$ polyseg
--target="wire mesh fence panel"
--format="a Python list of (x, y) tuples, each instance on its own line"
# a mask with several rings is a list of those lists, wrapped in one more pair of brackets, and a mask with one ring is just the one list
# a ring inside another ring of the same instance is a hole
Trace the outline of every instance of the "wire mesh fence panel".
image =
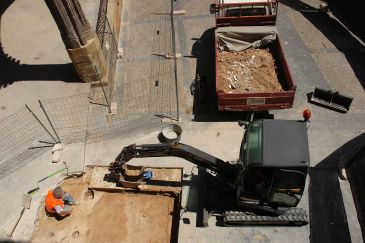
[[(115, 72), (118, 55), (118, 46), (106, 14), (107, 0), (103, 0), (99, 16), (97, 33), (105, 59), (107, 74), (100, 78), (101, 83), (106, 83), (110, 85), (94, 88), (87, 92), (72, 96), (53, 99), (42, 100), (41, 103), (46, 116), (51, 126), (62, 143), (95, 142), (136, 131), (143, 131), (158, 127), (160, 123), (160, 117), (178, 118), (176, 78), (173, 41), (172, 34), (172, 27), (169, 4), (161, 6), (161, 14), (150, 15), (147, 19), (153, 19), (152, 51), (150, 72), (147, 78), (135, 80), (125, 80), (115, 87)], [(0, 121), (0, 178), (10, 174), (36, 158), (49, 149), (55, 141), (47, 131), (32, 115), (27, 109), (23, 109), (10, 117)], [(151, 11), (147, 9), (139, 14), (145, 16)], [(111, 115), (111, 106), (117, 106)]]
[(5, 177), (10, 175), (26, 165), (32, 161), (38, 158), (43, 154), (51, 149), (50, 147), (44, 146), (46, 147), (30, 148), (24, 151), (19, 154), (14, 154), (14, 156), (10, 159), (5, 162), (0, 164), (0, 179), (5, 178)]
[(107, 62), (108, 70), (107, 75), (107, 79), (111, 85), (114, 84), (115, 78), (115, 74), (116, 64), (118, 52), (118, 48), (114, 33), (113, 32), (109, 23), (108, 19), (106, 19), (105, 31), (104, 33), (102, 47), (103, 52)]
[(95, 88), (90, 91), (90, 99), (88, 116), (87, 121), (87, 135), (86, 140), (88, 143), (97, 142), (103, 139), (106, 122), (109, 106), (104, 95), (104, 91), (108, 93), (109, 89), (103, 91), (102, 88)]
[(151, 60), (151, 78), (150, 83), (154, 84), (151, 88), (150, 98), (151, 110), (154, 113), (161, 116), (169, 117), (175, 119), (177, 118), (177, 113), (176, 88), (174, 76), (174, 58), (172, 38), (171, 17), (168, 15), (160, 15), (156, 17), (154, 29), (153, 44), (153, 48), (152, 53), (158, 57)]
[(24, 108), (11, 116), (0, 121), (0, 135), (1, 133), (0, 142), (0, 179), (14, 172), (34, 159), (38, 157), (53, 145), (54, 141), (53, 139), (40, 123), (34, 118), (30, 111)]
[(44, 100), (41, 101), (45, 112), (49, 118), (50, 122), (56, 131), (62, 143), (72, 143), (81, 142), (85, 141), (86, 133), (87, 122), (87, 118), (89, 106), (89, 93), (83, 93), (81, 94), (67, 97)]
[(144, 132), (148, 131), (153, 128), (157, 128), (160, 124), (160, 120), (156, 117), (147, 114), (141, 113), (136, 114), (120, 115), (112, 115), (108, 117), (106, 121), (105, 128), (102, 134), (89, 134), (87, 142), (90, 143), (94, 143), (99, 141), (113, 138), (119, 136), (128, 134), (134, 132)]
[[(115, 74), (118, 52), (118, 47), (117, 42), (109, 21), (107, 17), (107, 0), (102, 0), (100, 4), (99, 14), (98, 18), (97, 35), (101, 44), (101, 48), (104, 56), (105, 57), (106, 73), (105, 77), (100, 77), (100, 81), (107, 82), (109, 86), (113, 87), (115, 83)], [(111, 100), (112, 93), (106, 93), (107, 99)]]
[(103, 43), (103, 39), (105, 30), (106, 20), (107, 16), (108, 0), (100, 0), (100, 2), (98, 16), (96, 27), (96, 33), (100, 41), (100, 43)]
[(150, 98), (149, 100), (150, 95), (151, 85), (148, 79), (142, 79), (138, 80), (126, 81), (115, 90), (115, 101), (119, 103), (118, 111), (122, 113), (123, 115), (128, 114), (139, 113), (143, 112), (144, 113), (149, 113), (154, 114), (150, 112)]
[[(131, 132), (139, 128), (141, 129), (154, 127), (161, 120), (150, 113), (149, 96), (149, 88), (148, 83), (140, 81), (135, 81), (131, 82), (125, 83), (115, 88), (113, 102), (116, 106), (113, 115), (109, 113), (106, 104), (102, 88), (93, 89), (92, 94), (90, 96), (90, 106), (87, 131), (87, 142), (90, 143), (96, 142)], [(103, 88), (108, 92), (110, 88)]]

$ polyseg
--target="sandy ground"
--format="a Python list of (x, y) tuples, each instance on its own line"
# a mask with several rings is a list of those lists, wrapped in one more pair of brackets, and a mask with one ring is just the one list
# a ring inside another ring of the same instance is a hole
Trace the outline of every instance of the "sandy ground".
[(282, 91), (283, 89), (278, 79), (276, 69), (274, 58), (268, 49), (250, 49), (240, 52), (229, 52), (223, 51), (218, 54), (218, 77), (219, 81), (218, 88), (226, 93), (269, 92), (273, 92)]
[(62, 186), (65, 190), (73, 195), (80, 202), (80, 206), (73, 206), (73, 211), (70, 216), (61, 220), (46, 216), (44, 209), (44, 205), (41, 205), (35, 230), (32, 238), (32, 242), (136, 242), (170, 242), (172, 221), (172, 213), (174, 209), (174, 198), (168, 196), (128, 193), (109, 193), (100, 191), (88, 192), (88, 186), (90, 178), (90, 173), (80, 178), (74, 178), (66, 180)]

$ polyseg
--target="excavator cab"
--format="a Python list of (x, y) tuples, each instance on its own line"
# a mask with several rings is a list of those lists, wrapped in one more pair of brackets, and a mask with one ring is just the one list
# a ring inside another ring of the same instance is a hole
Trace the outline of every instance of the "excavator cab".
[(306, 123), (302, 121), (295, 121), (266, 119), (252, 122), (247, 126), (240, 155), (244, 170), (243, 186), (239, 193), (239, 203), (244, 205), (260, 209), (265, 206), (269, 206), (272, 208), (287, 207), (285, 208), (295, 207), (299, 202), (303, 193), (307, 174), (309, 166), (309, 153), (307, 131)]

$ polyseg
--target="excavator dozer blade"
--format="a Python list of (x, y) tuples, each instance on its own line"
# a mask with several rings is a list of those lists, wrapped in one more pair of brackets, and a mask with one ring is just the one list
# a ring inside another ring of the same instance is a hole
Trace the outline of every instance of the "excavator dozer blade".
[(311, 102), (319, 104), (326, 107), (330, 107), (331, 108), (345, 113), (349, 111), (351, 104), (353, 99), (349, 97), (342, 95), (337, 92), (332, 91), (330, 90), (326, 90), (318, 88), (315, 88), (315, 89), (310, 99), (312, 101)]

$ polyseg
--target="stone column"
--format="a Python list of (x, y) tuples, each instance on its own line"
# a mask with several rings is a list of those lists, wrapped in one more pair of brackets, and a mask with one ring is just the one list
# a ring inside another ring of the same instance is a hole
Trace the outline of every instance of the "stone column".
[(48, 7), (59, 29), (63, 41), (74, 66), (80, 78), (84, 82), (92, 82), (101, 81), (105, 76), (107, 71), (105, 58), (103, 54), (99, 40), (95, 33), (92, 29), (82, 10), (78, 0), (45, 0)]

